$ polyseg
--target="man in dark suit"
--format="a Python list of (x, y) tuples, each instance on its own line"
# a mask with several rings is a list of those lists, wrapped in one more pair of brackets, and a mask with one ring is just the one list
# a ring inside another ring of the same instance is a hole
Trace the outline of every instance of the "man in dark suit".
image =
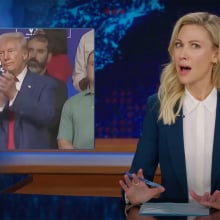
[(50, 60), (52, 56), (51, 47), (52, 47), (49, 40), (46, 35), (42, 34), (38, 34), (31, 36), (28, 40), (28, 49), (29, 53), (28, 62), (28, 69), (32, 72), (49, 77), (56, 81), (57, 85), (56, 92), (56, 114), (54, 124), (50, 129), (51, 141), (51, 147), (56, 148), (58, 148), (57, 142), (57, 138), (60, 120), (61, 113), (63, 105), (67, 98), (67, 88), (65, 83), (51, 76), (47, 73), (47, 64)]
[(56, 114), (55, 102), (56, 88), (57, 85), (55, 81), (47, 77), (34, 73), (30, 72), (27, 68), (28, 52), (26, 39), (24, 37), (22, 33), (17, 32), (5, 33), (0, 36), (0, 61), (4, 70), (0, 77), (0, 150), (9, 149), (46, 149), (50, 148), (50, 141), (49, 128), (53, 125)]

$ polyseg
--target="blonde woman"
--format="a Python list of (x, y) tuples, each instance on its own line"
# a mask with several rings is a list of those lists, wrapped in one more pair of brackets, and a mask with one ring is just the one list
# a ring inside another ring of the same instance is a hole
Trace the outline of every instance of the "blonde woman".
[[(220, 94), (219, 90), (220, 86), (220, 57), (219, 53), (220, 37), (220, 19), (218, 16), (205, 12), (188, 13), (179, 19), (174, 27), (169, 46), (170, 62), (164, 68), (162, 72), (160, 85), (158, 93), (148, 98), (146, 115), (142, 134), (139, 140), (136, 152), (130, 170), (132, 174), (133, 180), (124, 174), (124, 180), (119, 182), (125, 194), (126, 201), (132, 204), (139, 204), (153, 199), (157, 201), (176, 202), (189, 202), (196, 201), (202, 205), (220, 210), (220, 171), (219, 167), (220, 153)], [(140, 181), (140, 177), (152, 180), (158, 165), (160, 165), (162, 181), (162, 186), (157, 188), (148, 187), (143, 181)]]

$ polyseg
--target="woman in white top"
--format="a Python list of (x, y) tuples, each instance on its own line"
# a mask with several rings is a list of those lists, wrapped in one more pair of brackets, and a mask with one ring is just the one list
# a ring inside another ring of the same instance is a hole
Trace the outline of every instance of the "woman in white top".
[[(171, 202), (185, 202), (196, 201), (202, 205), (220, 210), (220, 169), (219, 165), (220, 157), (220, 94), (219, 90), (220, 86), (220, 53), (219, 49), (220, 41), (220, 17), (206, 12), (197, 12), (187, 14), (179, 19), (175, 25), (171, 38), (168, 50), (170, 55), (170, 61), (164, 68), (162, 72), (160, 85), (158, 93), (148, 98), (147, 108), (143, 131), (138, 143), (137, 148), (130, 170), (132, 174), (133, 180), (124, 174), (124, 180), (119, 182), (126, 197), (126, 201), (134, 205), (151, 200)], [(155, 188), (149, 187), (138, 179), (144, 177), (152, 181), (158, 165), (160, 165), (162, 181), (162, 187)]]

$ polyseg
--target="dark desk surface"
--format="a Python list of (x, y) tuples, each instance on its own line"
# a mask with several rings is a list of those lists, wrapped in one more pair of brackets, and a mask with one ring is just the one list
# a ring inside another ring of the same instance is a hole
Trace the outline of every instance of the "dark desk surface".
[[(139, 216), (138, 213), (139, 209), (135, 207), (129, 210), (127, 218), (124, 215), (124, 208), (122, 202), (120, 198), (112, 197), (86, 197), (66, 196), (62, 196), (36, 195), (7, 194), (0, 194), (0, 220), (14, 220), (18, 219), (24, 220), (28, 219), (33, 220), (78, 220), (91, 220), (95, 219), (99, 220), (154, 220), (158, 219), (169, 220), (187, 220), (187, 217), (162, 217), (156, 218), (149, 216)], [(196, 217), (192, 219), (196, 220), (216, 220), (220, 219), (220, 211), (211, 214), (210, 216), (202, 217)]]
[(168, 216), (170, 217), (163, 216), (159, 217), (145, 216), (141, 216), (137, 213), (139, 213), (139, 207), (132, 207), (128, 213), (127, 212), (127, 217), (124, 218), (127, 220), (220, 220), (220, 211), (211, 211), (209, 216), (203, 216), (195, 217), (197, 216), (190, 217), (180, 216), (182, 217), (172, 216), (174, 217)]
[(17, 219), (22, 220), (63, 220), (90, 220), (94, 219), (101, 220), (109, 219), (116, 220), (124, 220), (123, 209), (122, 203), (120, 198), (112, 197), (86, 197), (66, 196), (62, 196), (36, 195), (10, 194), (0, 194), (0, 220), (13, 220)]

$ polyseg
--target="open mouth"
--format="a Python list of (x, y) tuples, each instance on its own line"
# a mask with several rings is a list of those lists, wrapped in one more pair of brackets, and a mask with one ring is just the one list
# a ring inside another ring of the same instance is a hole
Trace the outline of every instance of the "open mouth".
[(187, 66), (180, 66), (180, 70), (183, 71), (187, 71), (191, 70), (191, 67)]

